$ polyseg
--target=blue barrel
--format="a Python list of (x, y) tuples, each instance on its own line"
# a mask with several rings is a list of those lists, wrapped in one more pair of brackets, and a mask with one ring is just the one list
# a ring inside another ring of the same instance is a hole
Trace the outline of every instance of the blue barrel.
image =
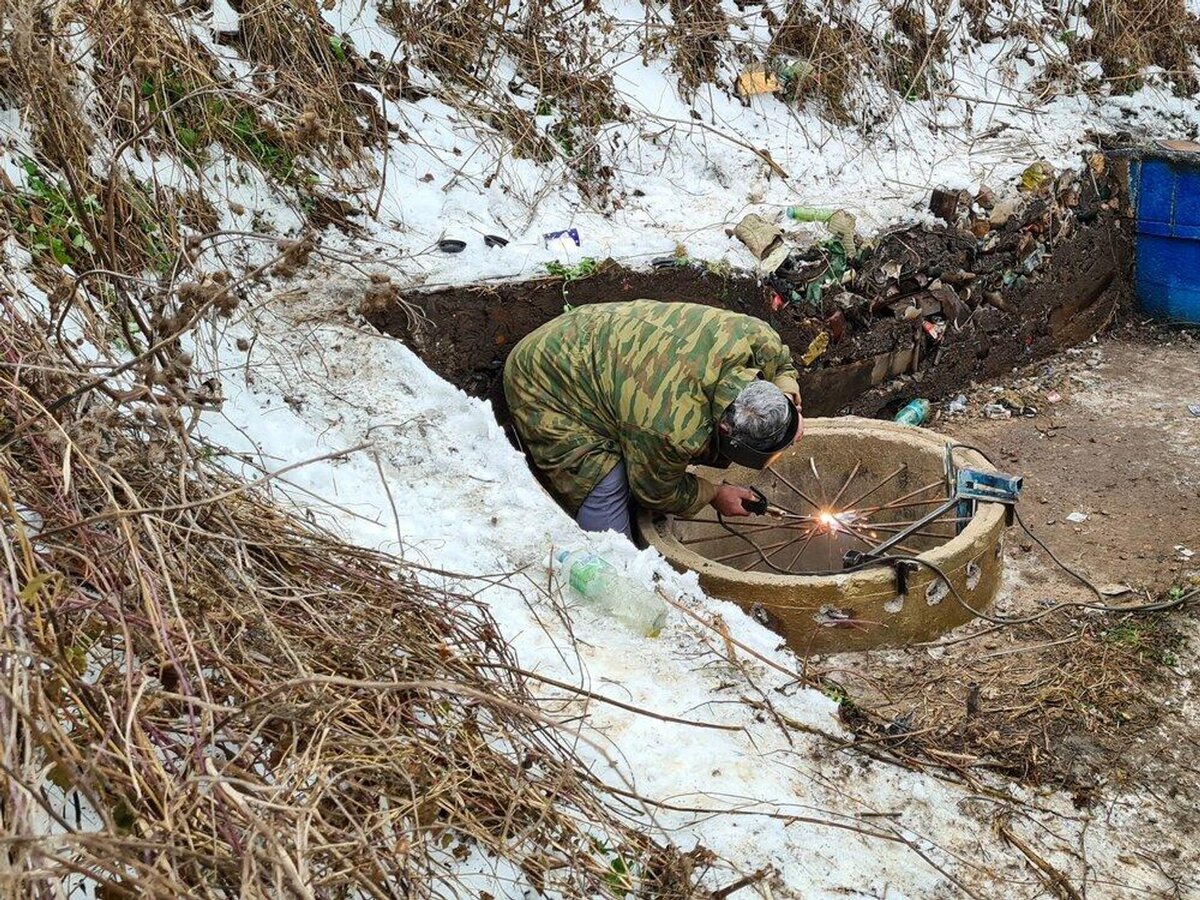
[(1135, 287), (1141, 308), (1151, 316), (1177, 322), (1200, 323), (1200, 146), (1195, 149), (1148, 150), (1133, 159), (1130, 171), (1130, 188), (1136, 214)]

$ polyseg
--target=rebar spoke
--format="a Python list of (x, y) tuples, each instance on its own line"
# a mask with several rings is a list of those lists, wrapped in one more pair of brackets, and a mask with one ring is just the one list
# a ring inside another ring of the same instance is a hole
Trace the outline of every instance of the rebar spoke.
[(777, 478), (800, 497), (812, 506), (815, 510), (820, 510), (822, 507), (789, 480), (772, 467), (765, 469)]
[[(898, 508), (898, 505), (904, 501), (935, 488), (943, 486), (944, 482), (940, 481), (929, 484), (910, 492), (895, 500), (869, 509), (875, 511), (883, 509)], [(943, 503), (945, 498), (942, 498)]]
[(848, 509), (854, 509), (865, 499), (893, 480), (908, 468), (906, 463), (900, 465), (898, 468), (887, 476), (876, 485), (846, 504)]
[(816, 533), (816, 530), (810, 530), (807, 536), (803, 541), (790, 562), (788, 566), (788, 570), (794, 570), (797, 562), (801, 557), (811, 542)]
[(830, 508), (836, 511), (838, 502), (861, 468), (861, 461), (855, 463), (854, 467), (839, 490), (830, 503)]

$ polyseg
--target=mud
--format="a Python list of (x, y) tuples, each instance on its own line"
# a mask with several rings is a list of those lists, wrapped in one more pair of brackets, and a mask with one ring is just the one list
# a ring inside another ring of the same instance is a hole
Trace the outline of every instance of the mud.
[[(408, 292), (404, 300), (420, 308), (434, 326), (418, 336), (409, 332), (407, 315), (397, 306), (363, 312), (380, 331), (405, 339), (437, 373), (471, 394), (491, 399), (502, 422), (506, 419), (500, 376), (507, 353), (526, 334), (563, 311), (564, 306), (643, 298), (704, 303), (758, 316), (773, 325), (796, 356), (808, 415), (847, 413), (885, 417), (912, 397), (944, 398), (972, 380), (990, 378), (1089, 338), (1130, 305), (1132, 230), (1127, 220), (1110, 214), (1076, 226), (1028, 282), (1005, 290), (1001, 308), (979, 300), (973, 309), (963, 305), (957, 326), (949, 320), (941, 340), (934, 340), (922, 328), (923, 319), (905, 320), (861, 297), (869, 310), (847, 308), (839, 323), (836, 308), (815, 310), (795, 304), (772, 310), (773, 292), (748, 274), (719, 274), (695, 264), (637, 272), (610, 262), (589, 278), (568, 282), (552, 276), (529, 281)], [(941, 230), (900, 232), (893, 238), (914, 253), (933, 274), (970, 261), (963, 235)], [(834, 335), (828, 351), (807, 368), (798, 359), (822, 330)], [(888, 237), (880, 241), (877, 257), (888, 251)]]

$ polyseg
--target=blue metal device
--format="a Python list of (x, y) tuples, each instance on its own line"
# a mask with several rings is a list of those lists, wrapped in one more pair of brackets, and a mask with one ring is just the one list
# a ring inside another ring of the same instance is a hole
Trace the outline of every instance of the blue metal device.
[(954, 494), (958, 501), (956, 509), (957, 531), (961, 533), (966, 523), (974, 514), (978, 501), (1004, 503), (1008, 508), (1007, 524), (1011, 526), (1014, 506), (1018, 501), (1023, 484), (1023, 477), (968, 468), (961, 468), (956, 471)]

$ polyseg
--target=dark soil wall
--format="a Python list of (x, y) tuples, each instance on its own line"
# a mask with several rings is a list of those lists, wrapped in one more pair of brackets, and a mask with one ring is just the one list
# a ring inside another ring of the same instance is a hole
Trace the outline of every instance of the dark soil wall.
[(776, 328), (797, 358), (807, 415), (826, 415), (845, 412), (880, 416), (917, 395), (937, 400), (955, 392), (971, 380), (989, 377), (1084, 340), (1105, 327), (1130, 300), (1132, 247), (1130, 222), (1117, 216), (1103, 216), (1075, 229), (1024, 287), (1006, 290), (1003, 301), (1006, 311), (981, 302), (958, 331), (949, 325), (939, 342), (923, 333), (920, 320), (902, 322), (889, 314), (859, 323), (810, 367), (800, 367), (799, 358), (825, 322), (791, 305), (772, 312), (767, 290), (748, 275), (722, 277), (695, 266), (638, 272), (609, 263), (592, 277), (566, 284), (559, 278), (408, 293), (405, 298), (422, 309), (436, 328), (417, 338), (407, 333), (406, 317), (396, 308), (365, 312), (372, 324), (386, 333), (406, 339), (436, 372), (469, 392), (492, 400), (502, 421), (505, 414), (500, 378), (506, 354), (521, 337), (562, 311), (565, 302), (575, 305), (642, 298), (699, 302), (760, 316)]

